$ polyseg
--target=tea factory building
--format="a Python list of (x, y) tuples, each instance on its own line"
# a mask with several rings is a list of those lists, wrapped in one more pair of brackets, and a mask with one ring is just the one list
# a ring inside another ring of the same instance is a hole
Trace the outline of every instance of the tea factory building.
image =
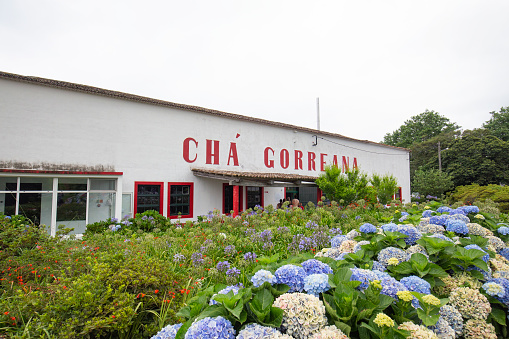
[(0, 72), (0, 212), (8, 215), (23, 214), (36, 223), (48, 225), (53, 235), (60, 224), (75, 228), (75, 233), (83, 233), (87, 224), (115, 217), (120, 218), (153, 209), (170, 218), (192, 219), (216, 209), (223, 213), (239, 212), (255, 206), (276, 205), (280, 199), (297, 198), (304, 204), (318, 201), (322, 195), (314, 182), (327, 165), (336, 164), (344, 170), (357, 167), (366, 173), (393, 174), (401, 187), (396, 197), (410, 202), (409, 150), (356, 139), (332, 133), (198, 107), (180, 104), (72, 83)]

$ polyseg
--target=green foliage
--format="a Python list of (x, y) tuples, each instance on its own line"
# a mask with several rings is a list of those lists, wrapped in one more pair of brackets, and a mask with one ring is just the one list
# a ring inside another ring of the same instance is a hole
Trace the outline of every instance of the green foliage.
[(419, 277), (425, 280), (430, 283), (432, 289), (438, 281), (439, 282), (441, 277), (447, 277), (448, 275), (440, 266), (429, 261), (423, 254), (419, 253), (413, 253), (409, 261), (402, 262), (395, 266), (389, 266), (388, 268), (391, 273), (393, 273), (394, 277), (399, 280), (404, 277), (414, 275)]
[(438, 143), (440, 143), (441, 150), (447, 150), (455, 141), (461, 133), (457, 130), (442, 133), (425, 141), (419, 143), (415, 143), (410, 147), (411, 151), (410, 166), (410, 175), (411, 181), (413, 181), (415, 173), (418, 169), (428, 170), (433, 169), (439, 169)]
[(509, 143), (502, 140), (492, 135), (489, 130), (483, 129), (465, 130), (461, 137), (454, 142), (447, 151), (442, 152), (443, 167), (447, 173), (451, 175), (456, 186), (476, 183), (480, 185), (497, 184), (504, 184), (509, 182), (509, 173), (508, 169), (509, 159)]
[(412, 117), (408, 120), (394, 132), (385, 134), (383, 143), (389, 145), (408, 148), (414, 144), (428, 140), (444, 132), (450, 132), (459, 129), (459, 126), (452, 122), (447, 118), (434, 111), (430, 111), (426, 110), (426, 111), (418, 115)]
[(478, 184), (470, 184), (472, 185), (458, 186), (450, 196), (453, 202), (462, 202), (466, 204), (473, 204), (490, 200), (498, 204), (498, 208), (505, 213), (509, 213), (509, 186), (504, 186), (491, 184), (485, 186), (481, 186)]
[(412, 184), (412, 192), (419, 192), (422, 196), (426, 196), (430, 195), (433, 196), (440, 197), (446, 192), (452, 189), (454, 186), (451, 176), (444, 172), (434, 169), (424, 170), (419, 168), (415, 173), (414, 178)]
[(483, 124), (483, 128), (489, 130), (495, 136), (500, 139), (504, 141), (509, 142), (509, 106), (505, 107), (502, 107), (499, 112), (493, 111), (489, 113), (493, 116), (488, 121)]
[(316, 180), (316, 183), (329, 199), (339, 202), (343, 201), (345, 205), (352, 203), (367, 196), (368, 192), (368, 183), (369, 181), (367, 175), (358, 169), (349, 170), (344, 173), (341, 172), (341, 169), (336, 166), (327, 166), (324, 173), (319, 176)]
[(370, 181), (376, 192), (376, 195), (378, 198), (379, 203), (383, 204), (387, 204), (392, 200), (392, 196), (396, 193), (398, 186), (396, 178), (392, 174), (387, 174), (382, 176), (377, 174), (373, 174), (370, 179)]

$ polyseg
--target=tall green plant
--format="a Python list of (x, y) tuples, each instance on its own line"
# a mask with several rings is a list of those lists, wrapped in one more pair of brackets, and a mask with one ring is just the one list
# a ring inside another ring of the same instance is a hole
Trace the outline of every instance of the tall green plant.
[(362, 199), (368, 195), (369, 191), (368, 185), (369, 181), (366, 173), (362, 172), (358, 169), (348, 170), (344, 173), (342, 173), (341, 169), (334, 165), (326, 167), (325, 172), (316, 179), (316, 183), (329, 199), (339, 202), (343, 201), (344, 204), (347, 205), (357, 200)]
[(392, 174), (379, 175), (375, 173), (371, 177), (370, 181), (376, 192), (378, 200), (381, 204), (387, 204), (391, 201), (393, 196), (397, 192), (398, 184), (396, 179)]

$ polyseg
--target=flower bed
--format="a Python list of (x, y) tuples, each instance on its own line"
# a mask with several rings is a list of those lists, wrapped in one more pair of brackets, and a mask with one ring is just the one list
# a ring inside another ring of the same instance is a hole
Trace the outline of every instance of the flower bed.
[(478, 210), (475, 206), (447, 207), (432, 202), (427, 206), (366, 206), (362, 203), (344, 208), (336, 206), (310, 207), (305, 210), (249, 210), (237, 219), (212, 213), (196, 223), (173, 223), (157, 214), (146, 213), (133, 219), (94, 225), (83, 240), (59, 240), (46, 237), (19, 217), (0, 220), (0, 235), (2, 270), (1, 328), (13, 336), (25, 333), (73, 338), (77, 336), (105, 337), (206, 338), (383, 338), (390, 337), (435, 338), (493, 338), (507, 336), (505, 325), (509, 298), (509, 250), (507, 246), (506, 215), (492, 215)]

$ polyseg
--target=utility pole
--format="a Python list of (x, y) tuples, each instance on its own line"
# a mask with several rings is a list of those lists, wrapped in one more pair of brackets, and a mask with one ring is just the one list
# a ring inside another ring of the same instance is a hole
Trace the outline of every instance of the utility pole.
[(320, 130), (320, 118), (319, 103), (319, 98), (317, 98), (317, 130)]
[(438, 157), (439, 167), (439, 171), (442, 171), (441, 158), (441, 145), (439, 140), (438, 145)]

